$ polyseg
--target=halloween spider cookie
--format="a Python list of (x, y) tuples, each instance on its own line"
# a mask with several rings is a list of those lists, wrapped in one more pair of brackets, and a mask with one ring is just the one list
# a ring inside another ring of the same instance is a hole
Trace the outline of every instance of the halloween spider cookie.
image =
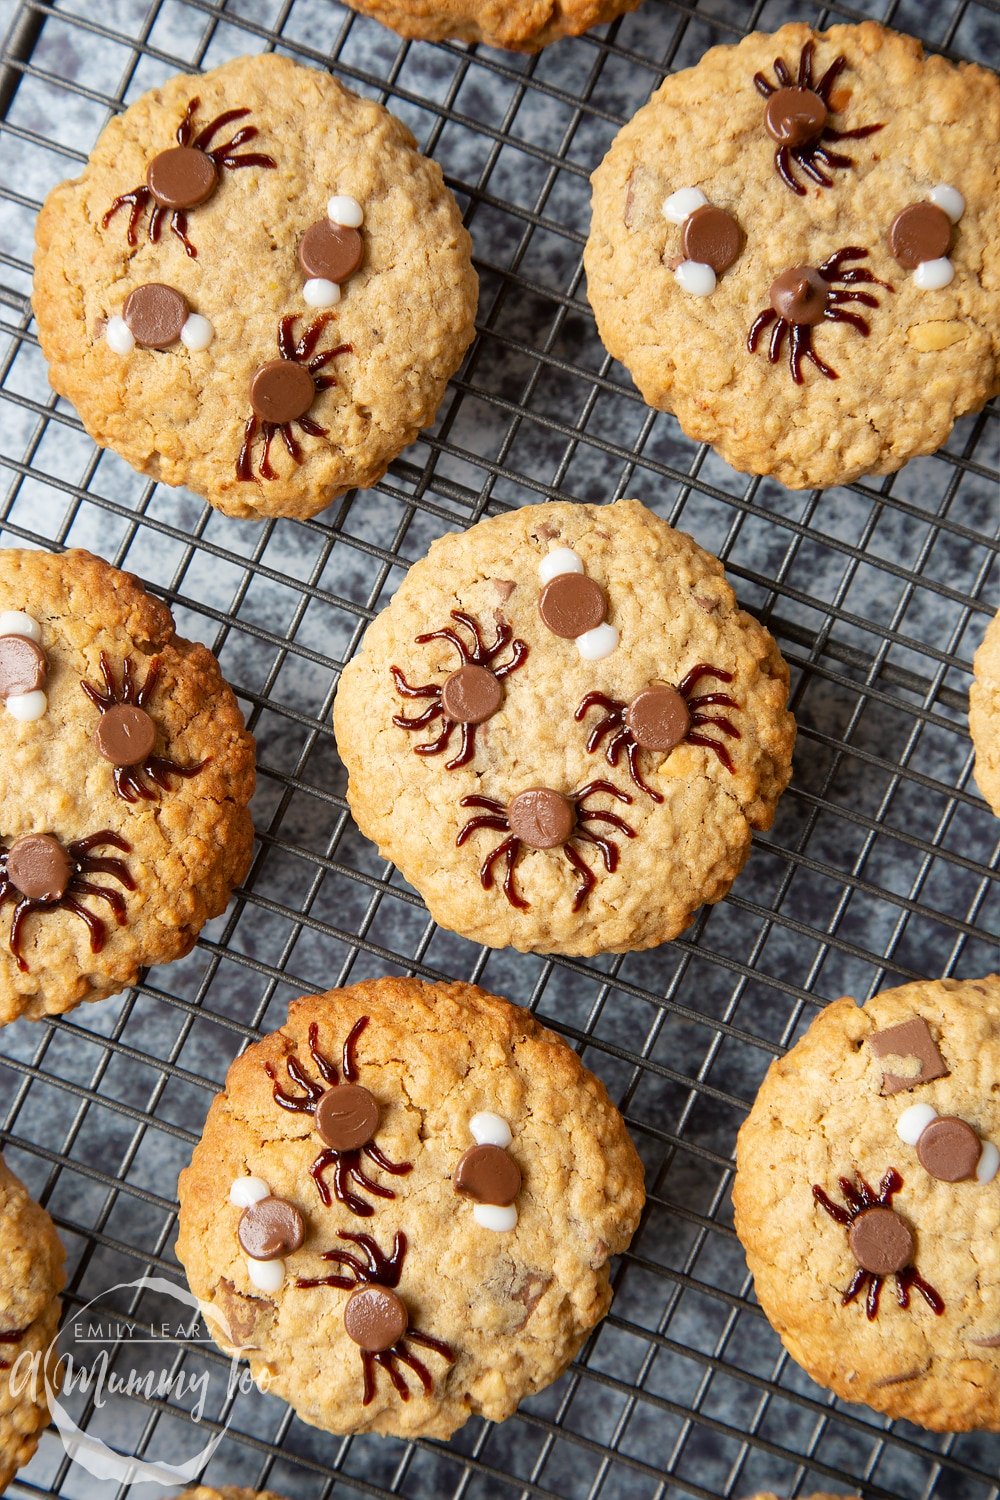
[(524, 52), (534, 52), (562, 37), (575, 36), (637, 7), (641, 0), (513, 0), (425, 0), (349, 0), (352, 8), (381, 22), (405, 37), (433, 40), (453, 39)]
[(45, 1385), (56, 1378), (49, 1351), (56, 1333), (60, 1309), (59, 1293), (64, 1283), (64, 1253), (51, 1218), (29, 1195), (21, 1183), (0, 1158), (0, 1299), (0, 1494), (20, 1467), (27, 1463), (37, 1447), (40, 1432), (48, 1423), (48, 1406)]
[(722, 899), (747, 857), (753, 828), (767, 828), (789, 776), (795, 724), (786, 709), (788, 671), (769, 633), (739, 609), (719, 562), (634, 500), (605, 507), (554, 502), (525, 508), (437, 540), (369, 629), (359, 655), (345, 667), (335, 706), (336, 743), (350, 774), (348, 797), (359, 827), (420, 891), (437, 921), (478, 942), (527, 950), (587, 954), (647, 947), (677, 936), (702, 903)]
[(81, 551), (55, 554), (0, 549), (0, 970), (0, 1022), (64, 1012), (82, 1000), (102, 999), (136, 981), (140, 968), (187, 954), (204, 922), (220, 913), (249, 865), (253, 833), (248, 805), (254, 784), (254, 747), (233, 694), (208, 649), (176, 637), (169, 610), (144, 592), (136, 579)]
[(350, 93), (328, 75), (270, 54), (237, 59), (203, 76), (181, 76), (142, 97), (106, 127), (81, 177), (52, 191), (38, 220), (33, 304), (53, 386), (74, 403), (92, 437), (156, 479), (192, 488), (233, 517), (312, 516), (350, 487), (371, 485), (432, 416), (472, 336), (477, 289), (468, 236), (438, 166), (418, 154), (410, 132), (379, 105)]
[(739, 1137), (734, 1198), (736, 1221), (762, 1307), (790, 1353), (812, 1377), (844, 1398), (935, 1430), (1000, 1429), (1000, 1096), (1000, 975), (977, 981), (921, 981), (883, 992), (861, 1007), (846, 998), (823, 1009), (790, 1054), (772, 1064)]
[(582, 1067), (575, 1053), (525, 1011), (470, 985), (387, 977), (293, 1002), (285, 1027), (253, 1045), (233, 1064), (180, 1185), (178, 1252), (194, 1294), (245, 1351), (255, 1378), (289, 1402), (303, 1420), (335, 1432), (365, 1431), (446, 1437), (475, 1413), (500, 1421), (525, 1397), (557, 1379), (610, 1302), (608, 1258), (627, 1247), (643, 1206), (642, 1167), (622, 1120), (600, 1082)]
[(619, 134), (593, 178), (593, 222), (585, 257), (590, 298), (606, 348), (626, 365), (648, 403), (674, 413), (688, 436), (712, 443), (735, 468), (773, 476), (792, 488), (844, 483), (864, 474), (887, 473), (944, 443), (957, 417), (980, 406), (1000, 388), (1000, 181), (993, 167), (1000, 149), (1000, 81), (987, 69), (924, 56), (918, 41), (867, 22), (816, 34), (799, 22), (709, 51), (695, 68), (671, 76)]
[(996, 816), (1000, 817), (1000, 612), (990, 623), (974, 658), (974, 679), (970, 690), (969, 717), (970, 730), (976, 753), (974, 778)]

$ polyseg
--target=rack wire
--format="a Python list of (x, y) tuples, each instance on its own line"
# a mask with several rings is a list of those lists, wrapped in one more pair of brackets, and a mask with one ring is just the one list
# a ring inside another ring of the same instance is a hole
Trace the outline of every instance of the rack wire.
[[(829, 999), (925, 975), (979, 976), (996, 963), (998, 830), (973, 786), (965, 716), (971, 657), (991, 612), (988, 578), (998, 554), (1000, 427), (995, 406), (960, 423), (943, 450), (884, 481), (801, 495), (736, 473), (645, 405), (601, 348), (585, 299), (581, 258), (589, 211), (588, 175), (621, 124), (669, 71), (691, 64), (711, 44), (797, 16), (819, 25), (875, 15), (952, 57), (987, 62), (1000, 56), (999, 0), (884, 0), (823, 6), (810, 0), (649, 0), (631, 17), (530, 59), (455, 45), (409, 44), (328, 0), (0, 0), (6, 36), (0, 85), (0, 528), (4, 545), (87, 546), (137, 573), (173, 607), (181, 630), (211, 644), (241, 699), (259, 743), (258, 846), (249, 880), (185, 961), (148, 972), (135, 991), (52, 1022), (9, 1026), (0, 1040), (0, 1104), (7, 1158), (53, 1213), (70, 1253), (69, 1318), (95, 1298), (147, 1326), (160, 1306), (148, 1290), (108, 1291), (148, 1273), (180, 1279), (173, 1251), (176, 1179), (230, 1060), (301, 992), (391, 971), (474, 979), (525, 1004), (569, 1039), (618, 1100), (647, 1165), (650, 1204), (639, 1235), (615, 1269), (615, 1305), (564, 1378), (499, 1428), (474, 1420), (450, 1445), (320, 1435), (253, 1388), (226, 1397), (204, 1415), (200, 1434), (224, 1432), (205, 1478), (270, 1487), (290, 1497), (423, 1496), (660, 1500), (861, 1489), (869, 1500), (1000, 1500), (1000, 1437), (931, 1435), (834, 1401), (789, 1362), (758, 1309), (730, 1219), (734, 1135), (765, 1069)], [(722, 557), (743, 601), (773, 630), (790, 664), (800, 736), (793, 783), (732, 894), (674, 943), (653, 952), (584, 962), (481, 951), (432, 925), (420, 900), (356, 833), (349, 816), (329, 718), (337, 677), (375, 612), (436, 535), (545, 496), (606, 500), (636, 494)], [(49, 186), (78, 171), (107, 116), (170, 75), (269, 47), (323, 68), (399, 113), (443, 168), (473, 235), (482, 287), (477, 340), (432, 430), (407, 451), (376, 490), (349, 496), (311, 523), (236, 524), (95, 450), (70, 407), (50, 394), (29, 305), (32, 220)], [(76, 1401), (80, 1427), (149, 1460), (193, 1451), (187, 1405), (167, 1395)], [(9, 1493), (77, 1497), (153, 1495), (153, 1486), (98, 1481), (71, 1463), (51, 1432)], [(225, 1362), (206, 1345), (178, 1343), (174, 1367), (219, 1372)]]

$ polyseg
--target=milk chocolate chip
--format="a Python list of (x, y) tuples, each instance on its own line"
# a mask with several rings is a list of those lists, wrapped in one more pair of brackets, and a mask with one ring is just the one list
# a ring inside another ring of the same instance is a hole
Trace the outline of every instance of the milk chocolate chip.
[(156, 730), (153, 720), (145, 710), (133, 704), (117, 704), (102, 713), (94, 735), (95, 745), (102, 757), (117, 767), (136, 766), (147, 760), (153, 751), (156, 739)]
[(686, 259), (710, 265), (716, 275), (720, 275), (734, 263), (740, 254), (743, 236), (737, 221), (725, 211), (712, 205), (706, 204), (697, 209), (685, 220), (682, 235), (682, 245)]
[(184, 296), (174, 288), (164, 283), (147, 283), (133, 289), (124, 302), (122, 317), (139, 346), (163, 349), (178, 341), (189, 314), (189, 306)]
[(405, 1335), (408, 1325), (408, 1315), (405, 1305), (395, 1292), (385, 1287), (370, 1285), (357, 1288), (349, 1297), (344, 1309), (344, 1325), (349, 1337), (362, 1349), (373, 1353), (384, 1352), (398, 1343)]
[(307, 277), (325, 279), (338, 284), (342, 283), (357, 269), (363, 254), (362, 238), (357, 229), (334, 224), (327, 219), (314, 224), (307, 229), (299, 244), (299, 259), (301, 267)]
[(194, 147), (175, 146), (155, 155), (147, 169), (146, 182), (156, 202), (162, 206), (174, 209), (186, 209), (195, 207), (206, 201), (214, 191), (218, 180), (218, 170), (208, 154)]
[(521, 1187), (521, 1173), (516, 1163), (506, 1150), (495, 1145), (484, 1144), (471, 1147), (465, 1152), (458, 1164), (453, 1177), (454, 1190), (479, 1203), (506, 1207), (513, 1203)]
[(48, 834), (24, 835), (12, 845), (7, 854), (7, 878), (25, 898), (35, 901), (54, 901), (62, 898), (72, 878), (73, 870), (68, 854), (56, 838)]
[(479, 724), (491, 717), (500, 707), (503, 700), (503, 690), (496, 676), (486, 668), (475, 664), (467, 663), (452, 673), (443, 685), (441, 702), (446, 717), (457, 723)]
[(548, 581), (539, 594), (539, 611), (546, 626), (557, 636), (573, 639), (600, 625), (606, 617), (607, 607), (603, 590), (594, 580), (582, 573), (560, 573)]
[(626, 725), (638, 745), (644, 749), (669, 752), (685, 738), (690, 727), (690, 713), (683, 697), (674, 687), (663, 683), (651, 685), (642, 691), (629, 703), (624, 716)]
[(854, 1219), (849, 1230), (849, 1245), (858, 1265), (864, 1270), (875, 1275), (883, 1276), (899, 1272), (912, 1264), (915, 1251), (915, 1237), (912, 1228), (895, 1210), (882, 1206), (875, 1206), (864, 1210)]
[(344, 1083), (327, 1089), (317, 1102), (315, 1113), (316, 1128), (324, 1143), (335, 1150), (343, 1152), (360, 1149), (372, 1139), (378, 1128), (380, 1113), (378, 1105), (371, 1093), (360, 1084)]
[(829, 285), (814, 267), (800, 265), (784, 271), (772, 282), (769, 295), (772, 308), (782, 318), (791, 324), (814, 326), (822, 321), (827, 304)]
[(827, 123), (828, 110), (820, 96), (810, 89), (795, 87), (782, 87), (773, 92), (768, 99), (765, 110), (765, 126), (768, 133), (778, 145), (798, 148), (818, 139)]
[(946, 257), (951, 244), (952, 222), (941, 208), (931, 202), (918, 202), (905, 207), (895, 218), (889, 232), (890, 247), (893, 255), (905, 269), (914, 269), (922, 262)]
[(255, 414), (264, 421), (277, 425), (298, 419), (307, 412), (315, 397), (316, 390), (313, 378), (308, 369), (292, 360), (279, 358), (268, 362), (258, 368), (251, 380), (250, 393), (251, 406)]
[(982, 1149), (980, 1138), (974, 1129), (966, 1122), (954, 1116), (939, 1116), (922, 1131), (916, 1146), (918, 1160), (933, 1177), (946, 1182), (960, 1182), (974, 1177)]
[(45, 653), (38, 644), (26, 636), (7, 635), (0, 637), (0, 699), (21, 695), (40, 689), (46, 681), (47, 665)]
[(272, 1260), (294, 1252), (303, 1242), (305, 1230), (302, 1215), (294, 1204), (275, 1196), (268, 1196), (247, 1207), (241, 1216), (238, 1227), (238, 1236), (241, 1247), (247, 1255), (256, 1260)]
[(543, 786), (524, 790), (513, 798), (508, 807), (508, 819), (511, 832), (530, 848), (543, 849), (556, 847), (566, 843), (572, 835), (576, 821), (575, 810), (570, 800), (557, 791)]

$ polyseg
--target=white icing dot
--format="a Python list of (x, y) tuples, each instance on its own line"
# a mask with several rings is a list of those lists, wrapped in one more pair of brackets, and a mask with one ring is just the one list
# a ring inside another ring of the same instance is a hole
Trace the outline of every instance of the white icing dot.
[(542, 584), (547, 583), (553, 578), (562, 574), (571, 573), (583, 574), (585, 570), (582, 558), (573, 550), (566, 547), (559, 547), (552, 550), (540, 560), (538, 571)]
[(610, 655), (618, 646), (620, 637), (616, 627), (607, 623), (602, 624), (576, 637), (576, 644), (582, 659), (589, 661), (600, 660)]
[(473, 1215), (476, 1222), (480, 1227), (497, 1232), (504, 1232), (512, 1230), (516, 1226), (518, 1219), (517, 1209), (513, 1206), (501, 1206), (476, 1203), (473, 1207)]
[(964, 197), (960, 191), (951, 185), (941, 184), (932, 189), (928, 196), (929, 200), (944, 211), (953, 223), (958, 222), (964, 213), (966, 205)]
[(41, 642), (41, 626), (29, 615), (20, 611), (6, 611), (0, 613), (0, 635), (18, 635), (27, 637), (37, 643)]
[(270, 1188), (264, 1180), (252, 1175), (233, 1180), (229, 1194), (230, 1202), (239, 1207), (246, 1208), (270, 1195)]
[(331, 222), (346, 227), (357, 229), (361, 227), (364, 217), (363, 210), (359, 202), (349, 195), (334, 195), (329, 199), (327, 207), (327, 215)]
[(476, 1142), (481, 1145), (488, 1144), (505, 1149), (511, 1145), (513, 1137), (508, 1122), (498, 1115), (489, 1111), (476, 1113), (469, 1121), (469, 1130)]
[(214, 337), (214, 328), (209, 319), (199, 314), (190, 314), (183, 325), (180, 336), (182, 343), (192, 352), (201, 352), (208, 348)]
[(916, 268), (913, 274), (914, 285), (923, 290), (939, 290), (950, 284), (954, 277), (954, 268), (950, 259), (943, 257), (937, 259), (921, 262)]
[(918, 1103), (904, 1110), (897, 1122), (897, 1133), (902, 1140), (911, 1146), (915, 1146), (924, 1130), (937, 1116), (937, 1111), (928, 1103)]
[(6, 706), (12, 717), (21, 722), (32, 722), (42, 717), (47, 709), (47, 698), (45, 693), (39, 689), (23, 694), (11, 695), (6, 701)]
[(664, 217), (676, 224), (681, 224), (699, 208), (705, 206), (708, 201), (704, 193), (697, 187), (687, 187), (676, 190), (663, 201), (662, 210)]
[(709, 296), (716, 289), (717, 281), (716, 274), (710, 265), (695, 261), (685, 260), (675, 270), (675, 279), (684, 291), (694, 296), (703, 297)]
[(115, 315), (108, 320), (105, 331), (105, 338), (110, 348), (116, 353), (123, 356), (131, 353), (135, 346), (135, 340), (133, 335), (122, 317)]
[(246, 1263), (249, 1280), (254, 1287), (265, 1292), (276, 1292), (282, 1285), (285, 1278), (285, 1268), (284, 1261), (280, 1259), (265, 1261), (248, 1258)]
[(303, 289), (303, 298), (308, 306), (318, 308), (327, 308), (336, 305), (341, 297), (341, 289), (338, 284), (324, 278), (309, 278), (305, 283)]
[(984, 1142), (976, 1171), (976, 1176), (979, 1182), (984, 1185), (992, 1182), (1000, 1168), (1000, 1150), (991, 1142)]

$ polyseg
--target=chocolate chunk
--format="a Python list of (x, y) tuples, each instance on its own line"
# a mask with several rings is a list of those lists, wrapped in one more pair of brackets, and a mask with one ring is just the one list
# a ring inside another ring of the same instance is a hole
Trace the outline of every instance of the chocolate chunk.
[(25, 835), (12, 844), (7, 856), (7, 878), (26, 899), (37, 901), (54, 901), (63, 898), (73, 874), (73, 869), (68, 855), (58, 840), (49, 834)]
[(538, 606), (543, 622), (557, 636), (572, 639), (600, 625), (605, 619), (607, 610), (605, 596), (599, 585), (585, 574), (575, 573), (563, 573), (557, 575), (544, 585), (539, 595)]
[(299, 263), (307, 277), (325, 279), (338, 284), (343, 283), (357, 268), (363, 255), (363, 240), (357, 229), (334, 224), (327, 219), (312, 225), (306, 230), (299, 244)]
[(629, 704), (624, 717), (626, 725), (638, 745), (645, 749), (669, 752), (685, 738), (690, 727), (690, 713), (683, 697), (675, 688), (667, 684), (657, 683), (644, 688)]
[(927, 1024), (920, 1016), (907, 1021), (873, 1033), (868, 1039), (874, 1053), (879, 1059), (893, 1059), (906, 1064), (906, 1071), (902, 1073), (884, 1069), (881, 1090), (882, 1096), (891, 1096), (922, 1084), (950, 1075)]
[(946, 1182), (960, 1182), (974, 1177), (983, 1146), (977, 1133), (967, 1122), (953, 1116), (939, 1116), (922, 1131), (916, 1146), (918, 1160), (933, 1177)]
[(263, 420), (275, 424), (281, 424), (298, 419), (307, 412), (315, 397), (315, 384), (308, 369), (292, 360), (275, 359), (259, 367), (251, 379), (250, 398), (254, 413)]
[(157, 204), (174, 209), (186, 209), (195, 207), (206, 201), (214, 191), (218, 180), (218, 171), (213, 161), (204, 151), (191, 147), (176, 146), (154, 156), (147, 169), (146, 182)]
[(408, 1328), (408, 1315), (405, 1305), (395, 1292), (382, 1286), (370, 1285), (357, 1288), (349, 1297), (344, 1309), (344, 1325), (349, 1337), (364, 1350), (375, 1353), (389, 1350), (402, 1339)]
[(941, 208), (931, 202), (918, 202), (905, 207), (894, 219), (889, 232), (889, 241), (892, 254), (905, 269), (914, 269), (922, 262), (947, 257), (952, 237), (952, 222)]
[(864, 1270), (876, 1275), (883, 1276), (898, 1272), (912, 1264), (915, 1251), (915, 1237), (912, 1228), (895, 1210), (882, 1206), (875, 1206), (862, 1211), (851, 1224), (848, 1237), (851, 1250), (859, 1266)]
[(173, 287), (163, 283), (146, 283), (134, 289), (125, 300), (122, 317), (139, 346), (163, 349), (177, 342), (189, 314), (189, 306), (183, 295)]
[(344, 1152), (359, 1149), (370, 1141), (378, 1129), (380, 1114), (378, 1104), (370, 1092), (359, 1084), (345, 1083), (327, 1089), (317, 1102), (315, 1113), (316, 1128), (324, 1143), (335, 1150)]
[(465, 664), (450, 675), (443, 685), (441, 702), (446, 717), (457, 723), (479, 724), (491, 717), (500, 707), (503, 700), (503, 689), (494, 674), (486, 668), (475, 664)]
[(453, 1176), (453, 1184), (455, 1191), (483, 1204), (507, 1206), (513, 1203), (521, 1187), (521, 1172), (512, 1157), (501, 1147), (486, 1144), (470, 1147), (461, 1158)]
[(728, 212), (707, 203), (694, 211), (684, 222), (682, 237), (683, 250), (687, 259), (709, 265), (716, 274), (720, 275), (736, 261), (742, 248), (743, 238), (739, 224)]
[(117, 767), (136, 766), (147, 760), (153, 751), (156, 739), (156, 729), (153, 720), (146, 711), (134, 704), (116, 704), (102, 714), (94, 735), (95, 745), (101, 756)]
[(782, 87), (773, 92), (768, 99), (765, 110), (765, 126), (769, 135), (780, 145), (797, 148), (818, 140), (828, 120), (828, 110), (821, 97), (812, 90), (798, 87)]
[(571, 801), (556, 790), (544, 787), (533, 787), (518, 793), (509, 804), (507, 811), (510, 831), (530, 848), (543, 849), (556, 847), (566, 843), (572, 835), (576, 822), (575, 810)]
[(14, 635), (0, 636), (0, 700), (40, 689), (46, 681), (47, 665), (45, 653), (38, 644), (26, 636)]
[(238, 1227), (239, 1243), (246, 1254), (256, 1260), (272, 1260), (293, 1252), (301, 1246), (305, 1233), (304, 1222), (301, 1214), (294, 1204), (275, 1196), (268, 1196), (247, 1207), (241, 1216)]
[(791, 324), (814, 326), (823, 320), (830, 288), (828, 284), (814, 267), (800, 265), (783, 271), (771, 284), (769, 295), (772, 308), (779, 316)]

